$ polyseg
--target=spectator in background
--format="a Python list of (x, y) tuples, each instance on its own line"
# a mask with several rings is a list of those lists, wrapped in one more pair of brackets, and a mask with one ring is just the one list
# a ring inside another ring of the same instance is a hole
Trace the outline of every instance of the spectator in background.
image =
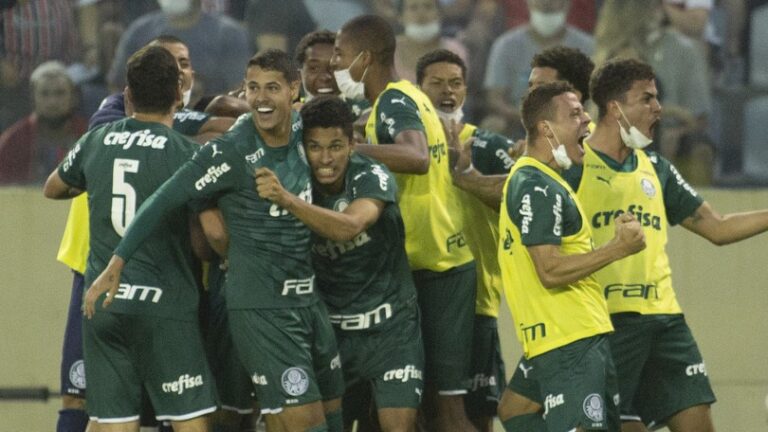
[(672, 27), (689, 37), (696, 40), (703, 40), (704, 32), (708, 22), (710, 12), (714, 5), (714, 0), (663, 0), (663, 9)]
[(125, 84), (125, 64), (128, 57), (151, 40), (163, 34), (173, 35), (185, 41), (192, 57), (196, 58), (196, 68), (195, 83), (202, 86), (202, 94), (224, 93), (240, 84), (242, 80), (242, 68), (250, 56), (247, 33), (231, 18), (202, 11), (201, 0), (158, 0), (162, 10), (144, 15), (131, 24), (121, 38), (107, 80), (115, 91), (122, 90)]
[(328, 29), (335, 32), (339, 30), (344, 23), (357, 16), (373, 13), (370, 2), (366, 0), (302, 0), (305, 6), (315, 24), (317, 29)]
[(77, 91), (63, 64), (57, 61), (50, 61), (42, 64), (33, 71), (30, 80), (34, 110), (30, 115), (14, 124), (0, 136), (0, 184), (15, 184), (42, 183), (64, 156), (71, 145), (87, 130), (87, 120), (75, 113), (77, 102)]
[[(599, 5), (600, 1), (592, 0), (572, 0), (573, 5), (568, 12), (566, 20), (568, 24), (580, 30), (590, 34), (593, 33), (596, 24)], [(529, 9), (526, 4), (527, 0), (501, 0), (502, 7), (504, 8), (507, 28), (513, 28), (528, 23), (530, 19)]]
[(277, 49), (287, 52), (293, 52), (299, 41), (303, 36), (317, 28), (303, 0), (283, 0), (278, 3), (273, 0), (249, 0), (245, 12), (245, 22), (254, 51), (262, 51), (268, 49)]
[(78, 52), (78, 29), (75, 23), (75, 2), (71, 0), (39, 0), (17, 2), (13, 6), (0, 11), (0, 130), (4, 129), (30, 112), (29, 85), (30, 74), (38, 65), (48, 60), (59, 60), (65, 63), (73, 62)]
[(446, 49), (455, 53), (467, 64), (467, 49), (462, 43), (455, 39), (441, 36), (441, 18), (437, 0), (403, 0), (399, 3), (398, 12), (398, 20), (403, 27), (404, 32), (397, 36), (394, 63), (396, 72), (400, 78), (409, 80), (412, 84), (416, 82), (416, 66), (419, 59), (427, 53), (439, 48)]
[(673, 162), (694, 185), (705, 185), (711, 182), (714, 153), (713, 146), (706, 133), (712, 103), (709, 82), (709, 71), (703, 54), (692, 39), (686, 37), (672, 27), (665, 24), (665, 11), (662, 0), (639, 2), (628, 0), (605, 0), (600, 15), (595, 35), (596, 43), (595, 62), (598, 66), (615, 57), (637, 58), (650, 64), (655, 71), (665, 113), (655, 141), (659, 143), (654, 149)]
[(487, 107), (492, 116), (500, 116), (510, 128), (507, 132), (508, 136), (524, 136), (520, 120), (518, 105), (527, 91), (529, 75), (531, 70), (530, 63), (535, 54), (553, 46), (560, 45), (576, 48), (590, 56), (594, 50), (594, 42), (591, 36), (567, 24), (566, 17), (571, 6), (571, 0), (526, 0), (531, 13), (531, 23), (505, 32), (494, 42), (488, 60), (484, 83)]

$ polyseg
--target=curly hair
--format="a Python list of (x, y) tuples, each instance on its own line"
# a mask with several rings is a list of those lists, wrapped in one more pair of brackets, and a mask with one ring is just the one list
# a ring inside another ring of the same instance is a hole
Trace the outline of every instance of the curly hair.
[(345, 135), (351, 140), (353, 139), (353, 124), (356, 118), (348, 106), (343, 100), (336, 96), (330, 95), (323, 95), (312, 99), (301, 108), (300, 113), (302, 118), (303, 130), (307, 131), (313, 128), (341, 128)]
[(333, 46), (335, 42), (336, 34), (328, 30), (317, 30), (304, 35), (297, 45), (294, 56), (295, 61), (299, 66), (303, 65), (306, 60), (306, 50), (311, 47), (317, 44), (329, 44)]
[(531, 63), (532, 68), (541, 67), (546, 67), (551, 68), (557, 71), (557, 78), (568, 82), (582, 94), (581, 103), (585, 103), (589, 98), (589, 86), (590, 76), (595, 66), (591, 59), (578, 49), (561, 46), (557, 46), (543, 51), (535, 55)]
[(592, 99), (598, 108), (598, 119), (602, 119), (607, 112), (607, 103), (614, 100), (624, 101), (627, 92), (631, 89), (634, 82), (648, 80), (655, 80), (655, 74), (652, 67), (646, 63), (635, 59), (615, 59), (607, 62), (597, 69), (590, 80), (590, 94)]
[(543, 120), (553, 120), (554, 114), (552, 100), (556, 97), (564, 93), (575, 91), (574, 87), (569, 83), (565, 81), (554, 81), (556, 82), (547, 83), (533, 88), (527, 93), (522, 102), (521, 111), (522, 122), (527, 134), (527, 139), (530, 146), (537, 136), (537, 123)]

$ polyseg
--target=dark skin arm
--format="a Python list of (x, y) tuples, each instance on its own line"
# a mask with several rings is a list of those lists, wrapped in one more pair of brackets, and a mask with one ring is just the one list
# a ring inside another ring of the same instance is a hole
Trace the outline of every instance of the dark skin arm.
[(409, 174), (426, 174), (429, 169), (429, 164), (430, 160), (428, 146), (424, 132), (416, 130), (404, 130), (395, 137), (394, 143), (381, 145), (361, 144), (356, 144), (355, 151), (378, 160), (383, 163), (393, 172)]

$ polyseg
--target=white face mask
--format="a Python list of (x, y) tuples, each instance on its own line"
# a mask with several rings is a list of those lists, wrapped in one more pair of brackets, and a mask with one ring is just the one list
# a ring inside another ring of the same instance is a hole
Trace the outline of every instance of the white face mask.
[(419, 42), (426, 42), (432, 40), (438, 36), (440, 31), (440, 22), (436, 20), (426, 24), (420, 24), (412, 23), (404, 25), (404, 34), (409, 38)]
[(159, 5), (165, 14), (171, 16), (180, 16), (189, 13), (192, 7), (192, 0), (158, 0)]
[(184, 107), (188, 106), (191, 98), (192, 91), (191, 87), (189, 90), (183, 92), (182, 98), (182, 102)]
[(633, 149), (642, 149), (651, 144), (653, 140), (647, 137), (634, 126), (633, 127), (619, 106), (617, 105), (622, 116), (630, 127), (629, 132), (624, 128), (618, 120), (617, 121), (620, 127), (620, 132), (621, 138), (625, 145)]
[(362, 55), (362, 51), (361, 51), (347, 69), (334, 71), (334, 76), (338, 87), (344, 97), (349, 100), (362, 100), (365, 96), (365, 87), (363, 81), (368, 69), (367, 66), (364, 71), (360, 82), (355, 81), (351, 76), (350, 69), (360, 57)]
[(463, 111), (463, 104), (450, 113), (442, 111), (438, 109), (436, 110), (438, 117), (446, 123), (446, 125), (450, 125), (452, 121), (457, 124), (461, 123), (464, 114)]
[(569, 169), (572, 165), (572, 161), (569, 157), (566, 150), (565, 146), (560, 142), (555, 133), (549, 122), (546, 122), (552, 132), (556, 142), (557, 142), (559, 147), (555, 148), (549, 138), (545, 134), (545, 137), (549, 144), (552, 149), (552, 154), (556, 163), (560, 168), (565, 170)]
[(530, 24), (535, 31), (544, 37), (548, 37), (552, 36), (564, 27), (566, 20), (566, 15), (565, 11), (546, 13), (533, 9), (530, 12)]

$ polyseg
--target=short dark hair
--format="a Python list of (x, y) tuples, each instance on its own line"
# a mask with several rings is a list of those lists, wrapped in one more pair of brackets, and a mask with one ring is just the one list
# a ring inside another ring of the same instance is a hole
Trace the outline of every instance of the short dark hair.
[(318, 30), (305, 34), (299, 42), (296, 48), (294, 58), (296, 62), (299, 66), (303, 65), (306, 60), (306, 50), (311, 47), (317, 44), (329, 44), (334, 46), (336, 34), (328, 30)]
[(344, 133), (351, 141), (353, 138), (353, 124), (356, 118), (346, 103), (338, 97), (333, 95), (323, 95), (312, 99), (303, 106), (300, 111), (304, 131), (314, 128), (341, 128)]
[(361, 50), (367, 50), (374, 54), (374, 58), (377, 63), (383, 66), (392, 66), (394, 63), (394, 55), (396, 44), (394, 32), (390, 24), (383, 18), (376, 15), (363, 15), (352, 19), (342, 26), (341, 31), (346, 34), (351, 35), (356, 42), (356, 47)]
[(431, 51), (419, 58), (417, 64), (416, 68), (417, 84), (421, 85), (424, 79), (426, 70), (427, 67), (433, 64), (443, 62), (454, 64), (460, 67), (462, 72), (462, 78), (466, 79), (466, 65), (462, 59), (455, 53), (446, 49), (437, 49), (432, 51)]
[(185, 42), (179, 38), (175, 36), (168, 34), (163, 34), (158, 36), (150, 41), (147, 45), (168, 44), (181, 44), (187, 46)]
[(563, 93), (574, 92), (574, 87), (569, 83), (565, 81), (556, 81), (532, 88), (526, 95), (523, 100), (521, 110), (522, 123), (526, 131), (529, 144), (537, 137), (537, 131), (536, 124), (543, 120), (553, 120), (553, 105), (552, 100)]
[(281, 72), (289, 83), (299, 80), (299, 73), (288, 54), (281, 50), (277, 49), (268, 49), (259, 52), (250, 59), (248, 63), (247, 69), (254, 67), (258, 67), (264, 70)]
[(127, 81), (135, 111), (143, 113), (164, 113), (169, 112), (176, 102), (178, 95), (181, 76), (176, 60), (170, 52), (161, 46), (146, 46), (136, 51), (127, 61)]
[(535, 55), (531, 63), (531, 67), (547, 67), (557, 70), (557, 79), (566, 81), (572, 84), (574, 88), (582, 94), (581, 102), (584, 103), (589, 99), (589, 84), (590, 78), (595, 66), (592, 60), (580, 50), (573, 48), (561, 46), (557, 46), (545, 50)]
[(590, 91), (591, 97), (598, 108), (598, 119), (602, 119), (607, 112), (607, 103), (613, 100), (617, 100), (624, 101), (626, 92), (630, 90), (634, 82), (648, 80), (655, 80), (655, 74), (652, 67), (646, 63), (635, 59), (615, 59), (605, 63), (595, 71), (590, 81)]

